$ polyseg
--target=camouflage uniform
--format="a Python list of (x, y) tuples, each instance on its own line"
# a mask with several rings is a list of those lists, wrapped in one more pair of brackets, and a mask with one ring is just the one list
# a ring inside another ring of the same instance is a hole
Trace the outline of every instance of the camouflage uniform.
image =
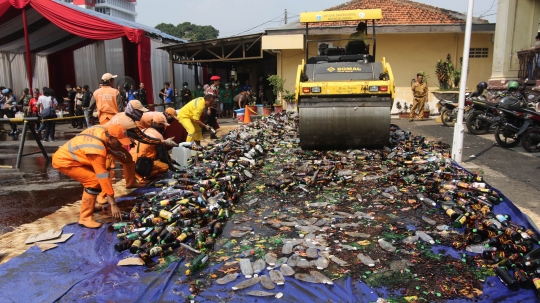
[(410, 112), (410, 120), (414, 119), (417, 109), (419, 113), (419, 120), (423, 120), (423, 114), (424, 104), (427, 98), (428, 93), (428, 89), (427, 84), (426, 82), (418, 83), (420, 82), (414, 82), (411, 88), (413, 92), (413, 105)]

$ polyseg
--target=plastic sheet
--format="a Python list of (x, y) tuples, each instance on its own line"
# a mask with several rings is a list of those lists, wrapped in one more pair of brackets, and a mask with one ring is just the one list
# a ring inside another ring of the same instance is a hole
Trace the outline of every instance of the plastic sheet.
[[(156, 302), (183, 301), (190, 295), (189, 284), (178, 281), (186, 282), (185, 269), (185, 261), (173, 262), (165, 269), (146, 272), (145, 266), (117, 266), (118, 261), (130, 256), (129, 251), (118, 254), (113, 247), (117, 240), (115, 234), (107, 231), (107, 225), (96, 230), (91, 230), (74, 225), (64, 227), (64, 233), (75, 233), (70, 240), (49, 251), (43, 252), (35, 246), (30, 247), (28, 251), (0, 266), (0, 302)], [(388, 297), (394, 295), (382, 289), (373, 290), (361, 281), (354, 281), (350, 278), (334, 281), (334, 285), (315, 284), (298, 281), (292, 277), (286, 277), (285, 285), (276, 286), (272, 292), (281, 292), (285, 295), (278, 301), (283, 302), (374, 302), (379, 296)], [(199, 302), (276, 302), (277, 298), (271, 297), (264, 298), (247, 296), (246, 293), (255, 290), (266, 291), (260, 284), (242, 290), (234, 291), (230, 288), (237, 283), (244, 281), (245, 277), (238, 277), (235, 282), (224, 285), (214, 284), (199, 294), (195, 300)], [(537, 302), (532, 290), (523, 290), (511, 292), (495, 277), (490, 277), (484, 285), (484, 295), (476, 298), (474, 302)], [(509, 213), (516, 223), (530, 226), (528, 218), (504, 196), (505, 202), (495, 207), (495, 213)], [(437, 252), (444, 248), (448, 254), (458, 258), (460, 253), (448, 247), (434, 246), (433, 250)], [(218, 269), (222, 264), (216, 264), (204, 271), (211, 272)], [(462, 299), (447, 302), (473, 302)], [(268, 274), (268, 270), (264, 269), (261, 274)], [(119, 203), (128, 198), (118, 198)], [(145, 192), (138, 189), (138, 194)]]

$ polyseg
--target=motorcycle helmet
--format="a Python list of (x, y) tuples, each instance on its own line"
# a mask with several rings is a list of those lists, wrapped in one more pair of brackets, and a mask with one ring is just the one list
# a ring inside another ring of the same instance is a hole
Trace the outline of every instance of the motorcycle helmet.
[(482, 95), (483, 92), (486, 88), (487, 90), (488, 84), (485, 82), (481, 82), (477, 84), (477, 91), (478, 95)]
[(519, 87), (519, 85), (517, 81), (510, 81), (508, 84), (508, 90), (517, 90)]

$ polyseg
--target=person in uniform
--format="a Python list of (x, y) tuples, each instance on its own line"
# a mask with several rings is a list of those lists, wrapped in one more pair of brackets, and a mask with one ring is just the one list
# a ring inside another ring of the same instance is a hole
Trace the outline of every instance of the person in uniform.
[(419, 112), (418, 116), (418, 120), (423, 121), (423, 111), (425, 102), (427, 101), (428, 91), (427, 83), (423, 81), (423, 76), (419, 72), (417, 75), (417, 79), (412, 85), (411, 89), (413, 93), (413, 105), (410, 112), (410, 122), (412, 122), (417, 111)]
[(203, 99), (200, 97), (193, 100), (180, 109), (178, 116), (179, 121), (188, 133), (186, 142), (194, 142), (198, 145), (200, 145), (200, 141), (202, 138), (202, 128), (207, 128), (205, 129), (210, 130), (210, 126), (205, 124), (200, 120), (205, 108), (212, 106), (215, 98), (214, 94), (206, 94)]
[(101, 87), (95, 91), (90, 102), (90, 105), (88, 109), (88, 116), (92, 116), (94, 109), (97, 109), (98, 113), (98, 119), (101, 125), (106, 123), (115, 115), (124, 110), (124, 106), (123, 101), (118, 90), (114, 88), (114, 79), (118, 75), (113, 75), (109, 73), (105, 73), (102, 77)]
[(84, 187), (80, 212), (78, 223), (88, 228), (99, 228), (102, 224), (93, 220), (92, 216), (94, 212), (97, 196), (101, 191), (105, 192), (107, 201), (111, 207), (111, 211), (114, 218), (121, 219), (121, 213), (116, 203), (114, 196), (114, 192), (106, 165), (106, 161), (107, 155), (112, 154), (122, 157), (126, 151), (123, 151), (123, 146), (131, 144), (125, 129), (121, 125), (115, 124), (107, 126), (95, 126), (85, 130), (62, 146), (53, 154), (52, 161), (53, 167), (62, 173), (81, 183)]
[[(137, 174), (136, 177), (142, 183), (147, 180), (161, 175), (168, 171), (169, 167), (168, 163), (161, 162), (158, 157), (157, 146), (140, 142), (136, 142), (136, 146), (129, 151), (135, 163), (139, 157), (147, 157), (153, 160), (153, 167), (150, 176), (144, 177)], [(143, 133), (157, 139), (163, 140), (163, 134), (168, 124), (164, 114), (158, 112), (158, 114), (153, 116), (152, 120), (150, 122), (150, 127), (143, 129)]]
[(182, 102), (180, 107), (184, 106), (186, 104), (190, 101), (192, 100), (192, 93), (190, 89), (188, 88), (188, 84), (189, 83), (185, 82), (183, 83), (183, 87), (181, 91), (181, 98)]
[(204, 97), (204, 90), (201, 84), (199, 83), (197, 83), (196, 91), (195, 89), (193, 92), (193, 99), (201, 97)]
[(365, 22), (361, 22), (357, 25), (356, 30), (357, 31), (351, 34), (350, 33), (349, 40), (362, 40), (363, 42), (367, 29), (367, 25)]

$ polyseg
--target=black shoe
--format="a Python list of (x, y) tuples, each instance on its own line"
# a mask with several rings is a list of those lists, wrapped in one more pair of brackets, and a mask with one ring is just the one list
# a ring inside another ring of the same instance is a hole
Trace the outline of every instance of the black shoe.
[(209, 138), (214, 139), (220, 139), (215, 135), (213, 135)]

